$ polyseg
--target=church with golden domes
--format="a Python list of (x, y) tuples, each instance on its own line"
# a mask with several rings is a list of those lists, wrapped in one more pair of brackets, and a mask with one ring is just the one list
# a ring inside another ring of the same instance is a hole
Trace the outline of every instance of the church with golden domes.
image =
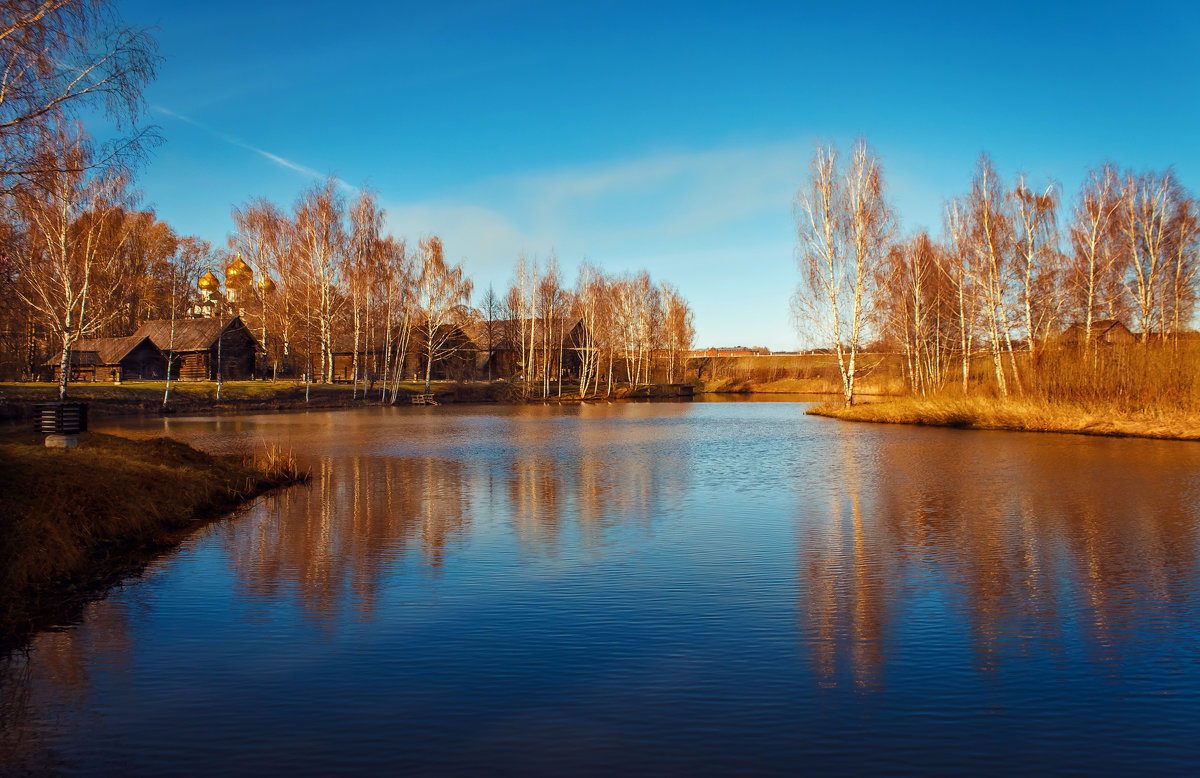
[(244, 316), (246, 304), (255, 296), (256, 287), (259, 294), (270, 294), (274, 287), (274, 282), (265, 275), (256, 285), (252, 267), (242, 259), (240, 253), (225, 269), (223, 285), (221, 280), (212, 270), (208, 270), (199, 280), (197, 284), (201, 294), (201, 301), (190, 310), (193, 316), (203, 318), (212, 318), (222, 316)]

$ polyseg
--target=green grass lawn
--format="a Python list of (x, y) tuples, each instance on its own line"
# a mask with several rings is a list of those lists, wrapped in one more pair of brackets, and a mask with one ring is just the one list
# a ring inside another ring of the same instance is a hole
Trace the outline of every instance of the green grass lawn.
[[(353, 384), (312, 384), (290, 381), (227, 381), (222, 383), (218, 400), (216, 382), (172, 382), (168, 406), (171, 412), (202, 412), (210, 409), (255, 411), (309, 408), (351, 407), (381, 401), (381, 384), (377, 383), (365, 399), (361, 384), (356, 392)], [(162, 412), (165, 381), (137, 381), (116, 385), (108, 383), (81, 383), (67, 385), (67, 399), (89, 403), (91, 414), (118, 415)], [(0, 386), (0, 420), (19, 420), (32, 417), (32, 404), (58, 401), (57, 384), (4, 382)], [(442, 382), (433, 382), (431, 389), (442, 402), (493, 402), (505, 385), (486, 382)], [(424, 381), (404, 381), (399, 384), (398, 402), (407, 402), (408, 396), (425, 392)], [(390, 387), (383, 401), (391, 400)]]
[[(133, 381), (117, 385), (109, 383), (72, 383), (67, 386), (68, 397), (84, 400), (99, 399), (116, 399), (134, 397), (156, 397), (161, 402), (165, 387), (165, 381)], [(223, 381), (221, 387), (221, 399), (265, 399), (293, 394), (298, 388), (302, 393), (304, 387), (303, 382), (285, 381)], [(2, 382), (0, 389), (10, 401), (16, 399), (32, 399), (52, 401), (57, 398), (58, 385), (50, 383), (30, 383)], [(191, 382), (173, 381), (171, 385), (171, 398), (187, 399), (216, 398), (217, 386), (216, 381)], [(351, 394), (354, 388), (350, 384), (314, 385), (313, 389), (327, 392)]]

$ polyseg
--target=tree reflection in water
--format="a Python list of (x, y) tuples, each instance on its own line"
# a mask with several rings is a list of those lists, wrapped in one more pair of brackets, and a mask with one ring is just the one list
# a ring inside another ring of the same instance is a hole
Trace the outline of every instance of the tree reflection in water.
[[(1146, 623), (1168, 623), (1191, 612), (1197, 592), (1197, 484), (1181, 476), (1148, 491), (1146, 484), (1163, 482), (1162, 473), (1180, 473), (1176, 449), (1155, 443), (987, 433), (963, 434), (930, 430), (870, 437), (845, 425), (823, 473), (804, 477), (829, 486), (798, 506), (798, 566), (804, 586), (798, 603), (802, 626), (810, 631), (814, 668), (824, 686), (848, 682), (861, 689), (882, 685), (889, 645), (913, 641), (899, 632), (932, 628), (921, 612), (953, 613), (966, 627), (975, 670), (986, 676), (1031, 656), (1062, 656), (1079, 648), (1104, 674), (1119, 676), (1126, 647), (1146, 639)], [(948, 445), (929, 445), (931, 436), (954, 435)], [(947, 635), (930, 636), (930, 643), (946, 642)]]
[[(291, 598), (317, 621), (330, 621), (351, 605), (365, 618), (373, 613), (378, 593), (390, 577), (412, 566), (437, 576), (451, 555), (471, 542), (477, 523), (508, 525), (517, 541), (537, 553), (554, 551), (568, 527), (585, 550), (603, 547), (605, 533), (620, 525), (645, 529), (654, 514), (666, 511), (686, 493), (686, 461), (664, 454), (648, 444), (662, 442), (660, 434), (630, 424), (631, 435), (613, 438), (611, 426), (544, 424), (536, 415), (531, 423), (516, 423), (507, 429), (508, 437), (433, 456), (326, 455), (313, 459), (313, 484), (268, 496), (237, 521), (221, 527), (222, 539), (240, 592), (249, 601)], [(603, 420), (608, 414), (586, 407), (574, 411)]]

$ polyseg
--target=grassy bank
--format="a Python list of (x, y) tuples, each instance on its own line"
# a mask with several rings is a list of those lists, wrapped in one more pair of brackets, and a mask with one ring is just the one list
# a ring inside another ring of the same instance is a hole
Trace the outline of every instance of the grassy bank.
[(97, 433), (80, 434), (78, 449), (46, 449), (40, 434), (14, 433), (0, 438), (0, 647), (14, 644), (40, 623), (66, 618), (98, 591), (140, 567), (156, 553), (175, 544), (196, 526), (269, 489), (307, 479), (307, 474), (298, 471), (291, 457), (277, 452), (256, 459), (215, 457), (167, 438), (139, 442)]
[(811, 408), (807, 413), (850, 421), (938, 426), (973, 429), (1033, 431), (1200, 441), (1200, 415), (1183, 412), (1121, 411), (1111, 407), (1099, 407), (1039, 400), (945, 397), (925, 398), (903, 397), (845, 408), (839, 403), (827, 403)]
[[(348, 384), (311, 384), (306, 401), (305, 385), (291, 382), (241, 381), (224, 383), (218, 401), (215, 382), (173, 382), (167, 414), (190, 415), (213, 413), (253, 413), (277, 411), (361, 407), (380, 404), (378, 386), (365, 398)], [(664, 385), (632, 387), (622, 384), (614, 385), (610, 394), (605, 387), (581, 399), (577, 383), (564, 382), (560, 396), (557, 384), (552, 384), (549, 398), (541, 398), (541, 382), (524, 389), (518, 382), (499, 381), (438, 381), (432, 383), (431, 390), (439, 404), (480, 403), (571, 403), (605, 400), (666, 398), (675, 396), (675, 388)], [(162, 398), (164, 386), (163, 382), (135, 382), (117, 386), (110, 384), (71, 384), (68, 391), (69, 400), (88, 402), (90, 416), (114, 416), (163, 413)], [(57, 386), (45, 383), (0, 383), (0, 422), (21, 422), (32, 420), (34, 404), (57, 401)], [(399, 386), (397, 404), (408, 404), (411, 397), (425, 392), (424, 381), (404, 381)], [(750, 391), (736, 388), (717, 391)]]
[[(357, 397), (351, 384), (311, 384), (307, 390), (303, 382), (229, 381), (223, 383), (218, 401), (216, 382), (173, 382), (167, 412), (173, 414), (198, 414), (216, 411), (250, 413), (272, 411), (353, 407), (379, 402), (378, 385), (365, 400), (360, 390)], [(71, 400), (88, 402), (91, 415), (109, 416), (163, 413), (164, 382), (130, 382), (122, 385), (82, 383), (68, 385), (68, 395)], [(37, 403), (57, 401), (57, 385), (45, 383), (11, 383), (0, 383), (0, 421), (20, 421), (33, 418), (32, 406)], [(505, 400), (505, 384), (481, 382), (437, 382), (431, 387), (440, 402), (492, 402)], [(424, 382), (401, 383), (398, 402), (407, 402), (410, 396), (424, 392)]]

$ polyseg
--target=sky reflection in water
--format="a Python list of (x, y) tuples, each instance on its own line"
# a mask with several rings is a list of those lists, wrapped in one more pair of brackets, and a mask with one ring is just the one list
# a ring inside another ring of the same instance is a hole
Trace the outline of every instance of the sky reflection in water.
[[(845, 424), (802, 416), (803, 405), (781, 403), (700, 403), (511, 408), (384, 409), (166, 422), (169, 434), (221, 452), (283, 442), (312, 465), (314, 484), (266, 497), (232, 520), (212, 524), (106, 600), (89, 606), (83, 624), (39, 636), (0, 669), (0, 771), (29, 769), (71, 772), (313, 772), (396, 769), (423, 773), (634, 773), (931, 772), (1050, 770), (1192, 772), (1200, 768), (1200, 588), (1196, 577), (1200, 449), (1192, 444)], [(121, 422), (124, 434), (162, 435), (164, 421)]]

